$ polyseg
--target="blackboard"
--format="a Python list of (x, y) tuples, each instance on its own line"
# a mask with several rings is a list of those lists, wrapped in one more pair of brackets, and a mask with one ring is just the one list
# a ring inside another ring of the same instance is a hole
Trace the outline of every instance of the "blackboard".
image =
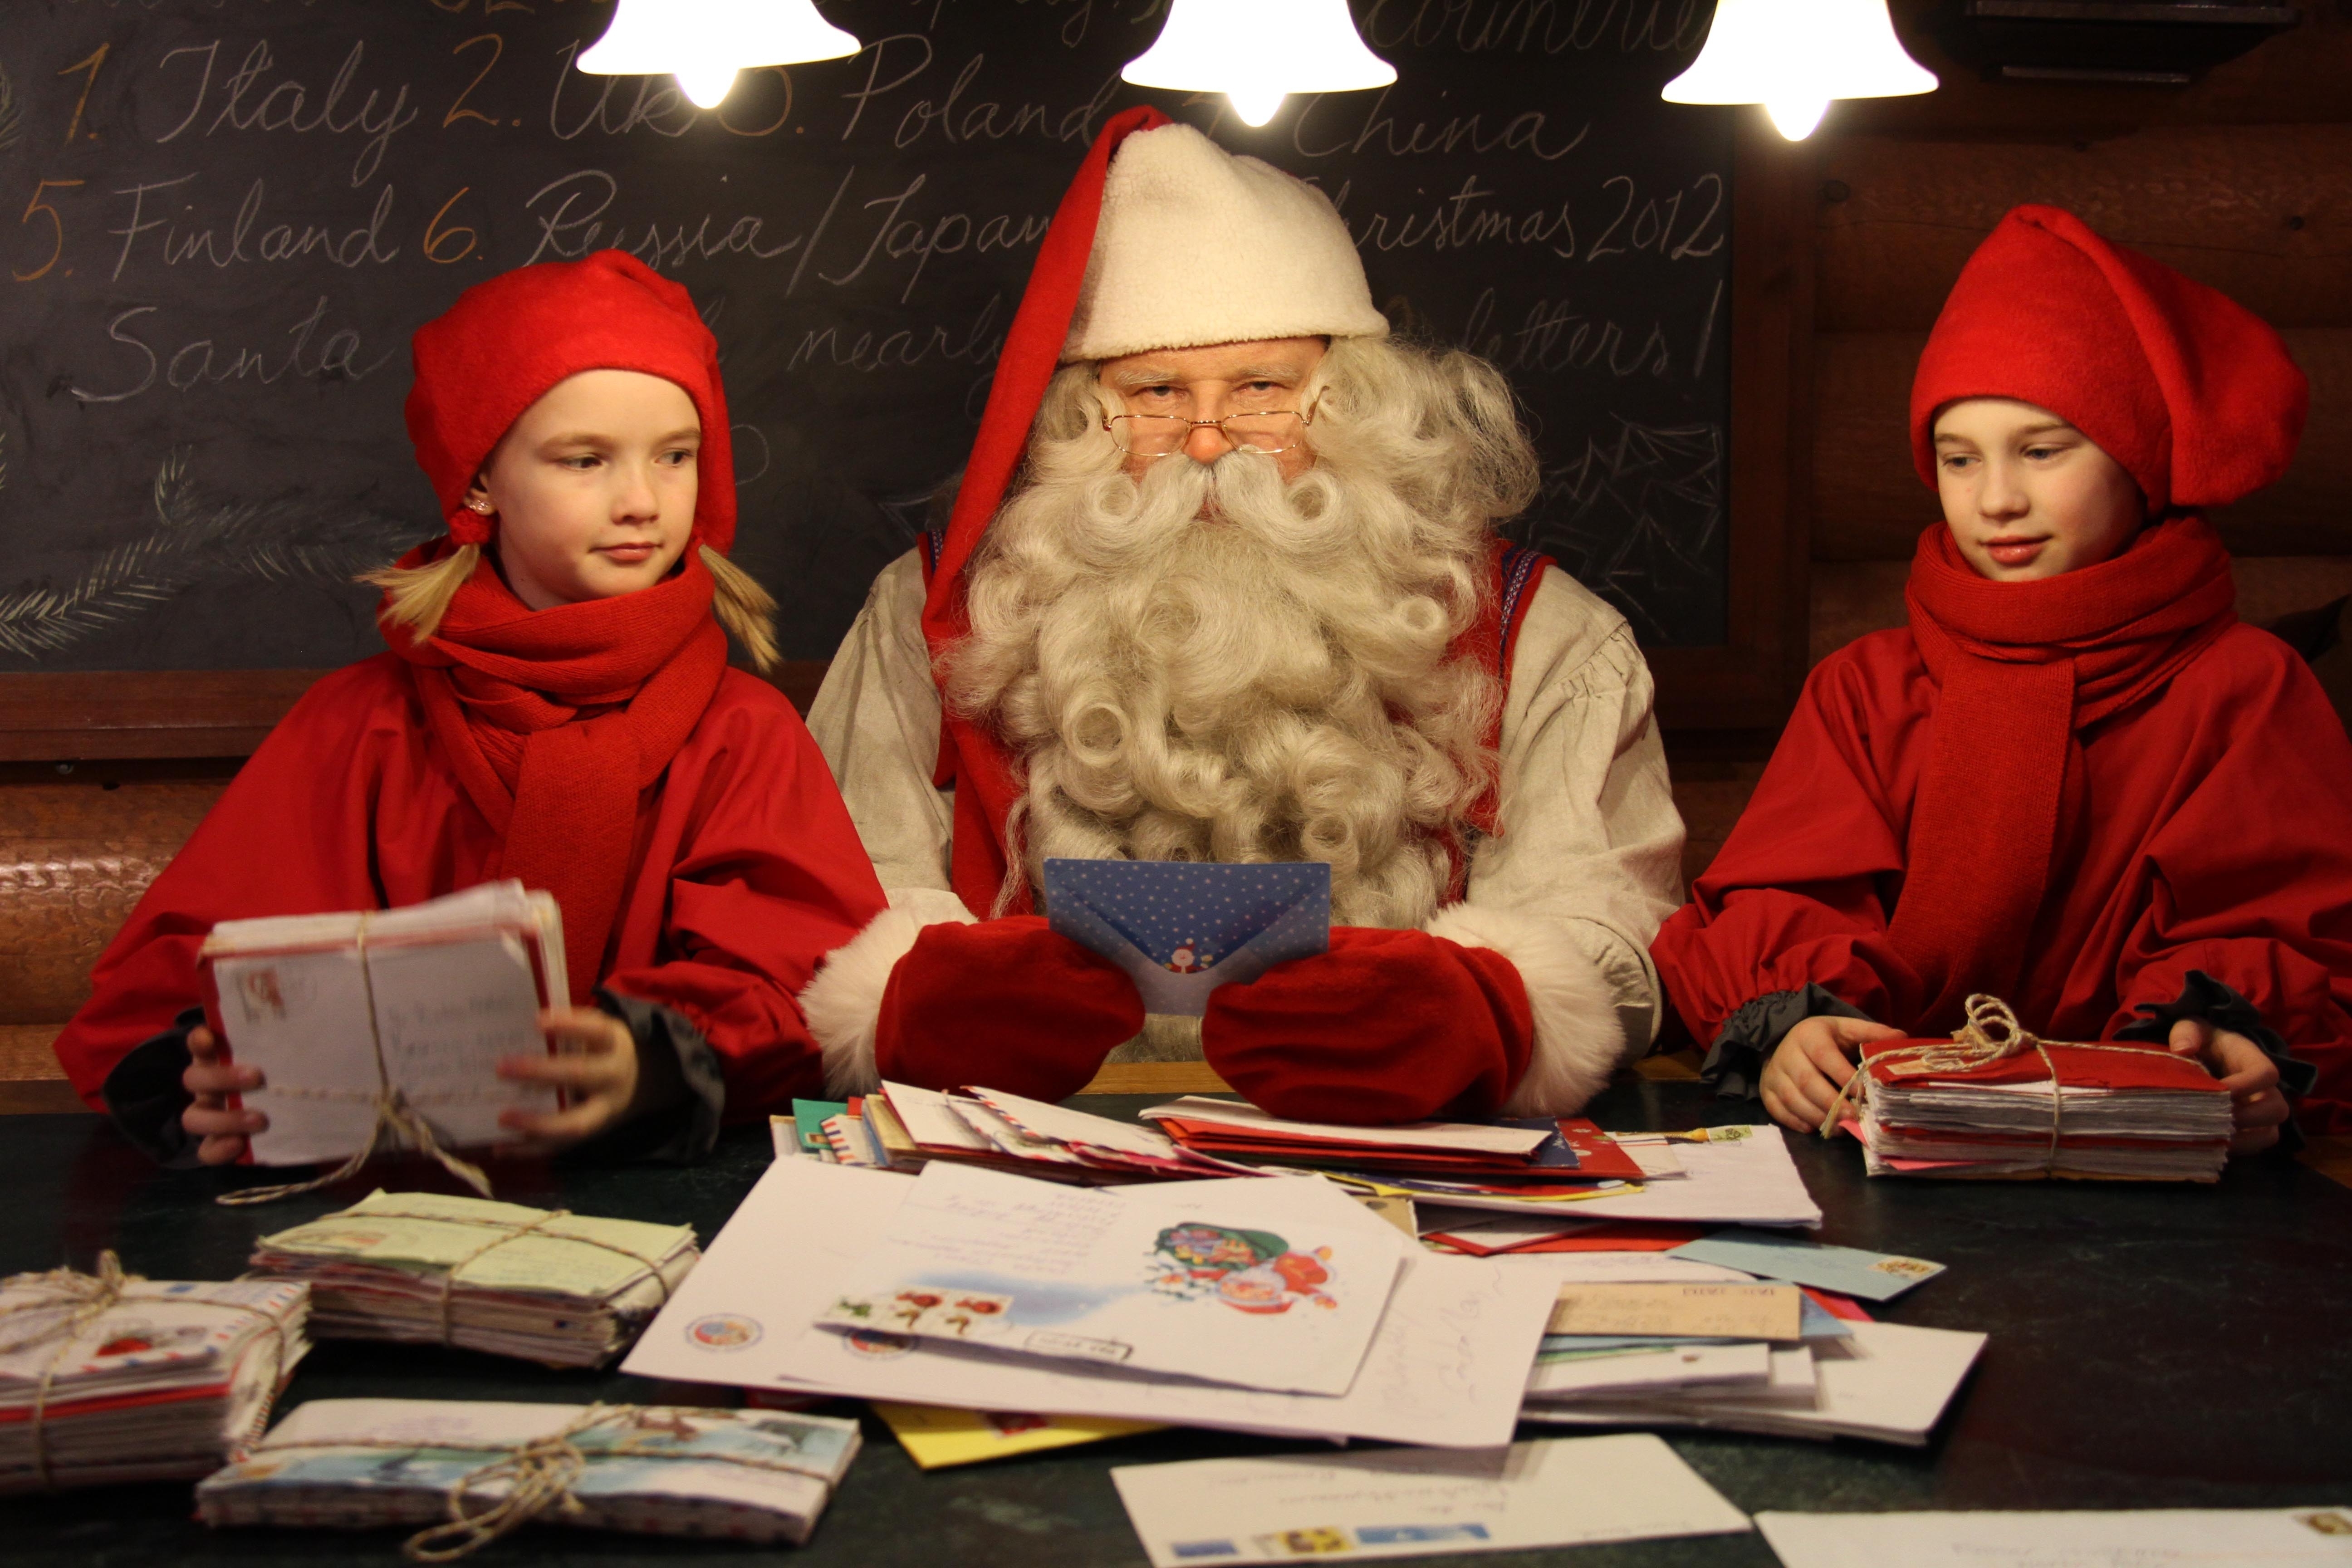
[(1513, 377), (1544, 456), (1544, 496), (1517, 531), (1621, 606), (1653, 647), (1725, 643), (1732, 125), (1725, 111), (1663, 104), (1656, 92), (1704, 40), (1712, 0), (1357, 0), (1364, 37), (1401, 74), (1392, 89), (1291, 100), (1266, 128), (1243, 126), (1217, 99), (1127, 88), (1116, 73), (1158, 33), (1159, 0), (826, 0), (825, 14), (867, 43), (855, 58), (748, 74), (719, 111), (697, 111), (666, 78), (588, 78), (570, 61), (612, 18), (601, 0), (4, 0), (0, 55), (0, 671), (324, 668), (377, 650), (371, 595), (348, 579), (436, 531), (436, 510), (401, 426), (411, 331), (495, 269), (620, 245), (689, 287), (723, 345), (743, 510), (737, 558), (778, 594), (787, 658), (828, 658), (879, 568), (915, 541), (930, 492), (961, 464), (999, 343), (1053, 205), (1102, 119), (1146, 97), (1222, 142), (1321, 183), (1357, 235), (1377, 300), (1402, 330), (1487, 353)]

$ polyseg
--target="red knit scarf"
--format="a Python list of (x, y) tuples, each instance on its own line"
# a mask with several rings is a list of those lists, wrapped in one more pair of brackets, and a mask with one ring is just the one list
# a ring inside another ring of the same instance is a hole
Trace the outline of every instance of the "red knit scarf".
[(2151, 526), (2114, 560), (2040, 581), (2000, 584), (1981, 576), (1966, 562), (1941, 522), (1922, 533), (1906, 591), (1911, 629), (1939, 693), (1910, 826), (1906, 879), (1889, 937), (1922, 981), (1920, 1027), (1938, 1027), (1957, 1017), (1967, 994), (2013, 992), (2055, 852), (2062, 792), (2069, 767), (2079, 769), (2077, 731), (2154, 694), (2236, 622), (2229, 556), (2202, 518), (2179, 517)]
[[(619, 596), (531, 612), (508, 588), (487, 556), (455, 598), (435, 636), (422, 641), (385, 620), (386, 640), (411, 666), (430, 722), (467, 794), (505, 843), (497, 874), (552, 893), (562, 909), (572, 1000), (584, 1003), (598, 980), (628, 870), (640, 793), (657, 780), (706, 710), (727, 664), (727, 641), (711, 613), (714, 582), (696, 552), (689, 551), (681, 570), (656, 585)], [(429, 564), (451, 548), (445, 538), (409, 552), (400, 565)]]

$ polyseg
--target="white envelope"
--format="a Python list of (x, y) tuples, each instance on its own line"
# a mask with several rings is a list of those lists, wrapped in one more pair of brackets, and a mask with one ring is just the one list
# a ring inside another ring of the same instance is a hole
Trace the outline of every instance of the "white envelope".
[(1785, 1568), (1878, 1568), (1893, 1563), (1915, 1568), (1998, 1563), (2004, 1568), (2109, 1568), (2124, 1563), (2155, 1568), (2167, 1564), (2262, 1564), (2265, 1568), (2333, 1568), (2352, 1563), (2352, 1507), (2316, 1505), (2286, 1509), (2017, 1512), (1992, 1511), (1867, 1514), (1759, 1513), (1755, 1521)]
[(1464, 1452), (1408, 1448), (1331, 1458), (1311, 1455), (1115, 1467), (1110, 1473), (1154, 1568), (1189, 1568), (1204, 1562), (1294, 1561), (1329, 1554), (1351, 1560), (1747, 1531), (1746, 1518), (1654, 1435), (1515, 1442), (1507, 1447)]

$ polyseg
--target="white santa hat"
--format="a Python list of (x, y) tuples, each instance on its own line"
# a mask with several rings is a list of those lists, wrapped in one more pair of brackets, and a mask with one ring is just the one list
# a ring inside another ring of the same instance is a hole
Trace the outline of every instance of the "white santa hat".
[(1188, 124), (1171, 123), (1129, 135), (1109, 164), (1096, 232), (1061, 361), (1105, 360), (1146, 351), (1297, 337), (1386, 336), (1390, 324), (1374, 306), (1360, 258), (1342, 218), (1323, 191), (1255, 159), (1229, 153)]

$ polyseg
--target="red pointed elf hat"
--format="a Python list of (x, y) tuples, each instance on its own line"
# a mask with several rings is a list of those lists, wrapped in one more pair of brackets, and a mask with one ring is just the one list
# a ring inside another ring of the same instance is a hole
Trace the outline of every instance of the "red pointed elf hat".
[[(1043, 239), (1030, 280), (1002, 348), (986, 404), (945, 533), (925, 541), (926, 599), (921, 626), (934, 662), (968, 630), (964, 570), (1018, 468), (1034, 419), (1060, 361), (1093, 247), (1111, 155), (1129, 134), (1171, 122), (1157, 110), (1144, 105), (1112, 117), (1091, 146)], [(1022, 786), (1003, 749), (977, 725), (946, 711), (934, 779), (956, 790), (951, 879), (954, 889), (976, 915), (987, 916), (1005, 877), (1004, 824)], [(1023, 889), (1010, 912), (1025, 912), (1029, 903)]]
[(962, 582), (964, 567), (1003, 500), (1025, 448), (1031, 426), (1062, 355), (1092, 252), (1112, 154), (1129, 134), (1171, 122), (1160, 110), (1142, 105), (1116, 115), (1104, 125), (1062, 200), (1043, 240), (1025, 291), (999, 355), (976, 439), (969, 456), (943, 541), (925, 552), (928, 595), (921, 621), (934, 656), (963, 634)]
[(698, 489), (692, 537), (725, 554), (730, 548), (738, 518), (730, 426), (716, 342), (686, 290), (625, 252), (607, 249), (577, 261), (541, 263), (517, 268), (468, 288), (446, 313), (418, 329), (413, 339), (415, 381), (405, 403), (405, 419), (420, 462), (436, 492), (451, 538), (457, 544), (488, 544), (494, 524), (465, 505), (466, 492), (513, 422), (558, 383), (589, 369), (622, 369), (655, 375), (680, 386), (695, 404), (701, 428)]
[(2228, 503), (2278, 479), (2294, 456), (2307, 413), (2308, 385), (2271, 326), (2222, 294), (2128, 248), (2109, 243), (2062, 208), (2028, 205), (2010, 211), (1964, 266), (1922, 355), (1910, 402), (1915, 463), (1925, 483), (1937, 483), (1932, 426), (1937, 414), (1952, 402), (1976, 396), (2012, 398), (2047, 408), (2075, 426), (2133, 474), (2153, 515)]

